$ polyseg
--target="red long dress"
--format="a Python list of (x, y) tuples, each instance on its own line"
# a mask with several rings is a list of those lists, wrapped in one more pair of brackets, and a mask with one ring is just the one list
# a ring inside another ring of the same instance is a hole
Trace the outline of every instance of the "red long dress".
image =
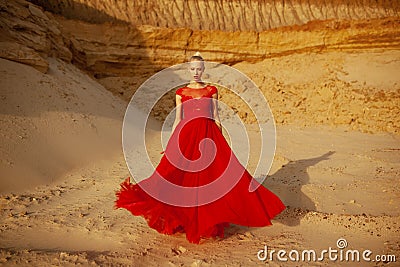
[(117, 199), (115, 203), (115, 208), (124, 208), (130, 211), (133, 215), (142, 216), (146, 219), (148, 225), (163, 234), (172, 234), (178, 232), (185, 232), (188, 240), (193, 243), (199, 243), (201, 238), (224, 236), (224, 228), (231, 223), (239, 225), (259, 227), (271, 225), (271, 219), (286, 208), (278, 197), (255, 180), (239, 162), (212, 117), (212, 95), (218, 91), (215, 86), (209, 85), (201, 89), (196, 89), (185, 87), (178, 89), (176, 93), (182, 97), (182, 104), (183, 118), (176, 128), (171, 136), (159, 165), (150, 177), (136, 184), (132, 184), (128, 178), (121, 185), (121, 189), (116, 193)]

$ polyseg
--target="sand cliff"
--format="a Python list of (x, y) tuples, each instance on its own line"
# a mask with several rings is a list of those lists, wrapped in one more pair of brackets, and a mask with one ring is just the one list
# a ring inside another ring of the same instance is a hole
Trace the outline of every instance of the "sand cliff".
[[(29, 57), (35, 57), (30, 61), (45, 70), (46, 63), (37, 56), (55, 56), (75, 63), (99, 77), (132, 75), (151, 72), (170, 65), (184, 62), (196, 50), (202, 51), (207, 60), (231, 64), (239, 62), (255, 62), (268, 58), (313, 51), (318, 52), (343, 50), (352, 51), (372, 48), (391, 49), (399, 48), (400, 24), (397, 1), (365, 1), (361, 4), (356, 1), (341, 1), (335, 4), (328, 1), (302, 2), (288, 1), (284, 7), (299, 13), (318, 14), (314, 9), (326, 10), (323, 17), (313, 16), (303, 21), (292, 21), (283, 17), (279, 21), (284, 22), (278, 27), (266, 28), (259, 31), (255, 28), (259, 23), (240, 31), (211, 27), (205, 30), (183, 25), (165, 27), (144, 21), (136, 23), (121, 23), (121, 20), (110, 20), (106, 23), (89, 23), (78, 20), (90, 17), (85, 7), (89, 7), (99, 12), (103, 9), (108, 10), (111, 18), (117, 18), (117, 14), (132, 14), (128, 8), (134, 9), (138, 16), (159, 9), (166, 11), (172, 9), (162, 2), (131, 2), (119, 1), (117, 5), (107, 1), (100, 2), (94, 1), (36, 1), (52, 12), (62, 14), (70, 12), (76, 16), (67, 16), (70, 20), (44, 11), (39, 7), (25, 1), (10, 1), (1, 0), (1, 8), (2, 16), (0, 20), (2, 33), (1, 41), (10, 43), (8, 49), (2, 48), (2, 58), (28, 58), (22, 62), (29, 62)], [(277, 11), (284, 2), (252, 1), (232, 1), (224, 4), (236, 6), (246, 14), (251, 13), (246, 9), (262, 10), (250, 4), (266, 5)], [(236, 14), (235, 8), (224, 10), (225, 17), (234, 18), (229, 13)], [(188, 5), (194, 5), (201, 9), (202, 1), (189, 1)], [(136, 7), (150, 5), (146, 12), (142, 12)], [(186, 15), (194, 20), (194, 12), (191, 8)], [(281, 12), (291, 18), (296, 17), (290, 12)], [(197, 18), (200, 22), (212, 20), (205, 18)], [(164, 12), (156, 12), (159, 19)], [(238, 20), (233, 20), (227, 24), (232, 25)], [(19, 51), (18, 57), (11, 51)], [(210, 3), (217, 5), (218, 1), (210, 1)], [(264, 15), (272, 12), (263, 11)]]
[(285, 26), (300, 25), (313, 21), (334, 19), (343, 20), (356, 20), (393, 17), (398, 16), (400, 11), (400, 3), (395, 0), (369, 0), (365, 1), (343, 0), (338, 1), (332, 0), (293, 0), (289, 1), (263, 0), (250, 1), (242, 0), (225, 1), (221, 0), (193, 0), (189, 1), (181, 0), (140, 0), (136, 1), (122, 0), (115, 1), (111, 0), (64, 0), (60, 1), (32, 0), (31, 2), (38, 4), (50, 11), (71, 19), (77, 19), (89, 22), (96, 23), (119, 21), (135, 25), (148, 25), (167, 28), (188, 28), (194, 30), (250, 31), (262, 31)]

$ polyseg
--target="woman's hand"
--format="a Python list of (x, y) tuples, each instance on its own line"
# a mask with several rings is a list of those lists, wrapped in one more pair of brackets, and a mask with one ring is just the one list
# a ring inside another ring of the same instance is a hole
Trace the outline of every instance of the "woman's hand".
[(173, 133), (177, 125), (178, 125), (182, 118), (182, 110), (181, 106), (182, 102), (181, 97), (180, 95), (176, 94), (176, 116), (173, 125), (172, 129), (172, 133)]
[(220, 131), (222, 132), (222, 126), (220, 121), (215, 120), (215, 122)]
[(218, 127), (221, 132), (222, 132), (222, 127), (219, 116), (218, 109), (218, 94), (217, 92), (212, 95), (213, 100), (213, 104), (212, 111), (214, 120)]

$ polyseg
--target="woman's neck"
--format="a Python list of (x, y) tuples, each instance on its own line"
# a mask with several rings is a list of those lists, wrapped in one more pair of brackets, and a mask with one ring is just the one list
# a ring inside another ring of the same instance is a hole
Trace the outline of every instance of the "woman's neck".
[(189, 88), (198, 89), (204, 88), (206, 85), (203, 81), (199, 82), (195, 81), (191, 81), (188, 85)]

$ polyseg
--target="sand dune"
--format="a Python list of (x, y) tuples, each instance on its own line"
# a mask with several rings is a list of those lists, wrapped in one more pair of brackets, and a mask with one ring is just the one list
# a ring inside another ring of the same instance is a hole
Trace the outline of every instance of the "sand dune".
[(30, 67), (9, 61), (0, 59), (1, 77), (0, 81), (2, 105), (0, 109), (2, 129), (1, 155), (2, 161), (0, 167), (2, 178), (0, 182), (0, 191), (21, 191), (36, 185), (55, 182), (67, 173), (75, 168), (96, 160), (120, 153), (121, 135), (119, 131), (126, 104), (114, 96), (86, 75), (74, 67), (56, 59), (49, 59), (50, 65), (49, 73), (45, 75)]

